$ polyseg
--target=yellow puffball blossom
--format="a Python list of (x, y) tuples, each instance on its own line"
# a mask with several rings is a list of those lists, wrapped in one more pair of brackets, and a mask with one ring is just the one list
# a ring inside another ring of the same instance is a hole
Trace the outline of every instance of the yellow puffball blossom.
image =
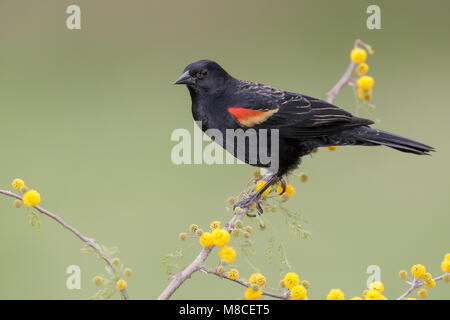
[(298, 285), (300, 281), (300, 280), (299, 276), (295, 273), (294, 272), (290, 272), (286, 274), (283, 280), (284, 283), (287, 288), (290, 289)]
[(433, 278), (432, 277), (431, 273), (427, 272), (421, 277), (424, 282), (429, 281)]
[(260, 287), (262, 287), (264, 286), (266, 282), (266, 278), (260, 273), (253, 273), (248, 280), (249, 283), (252, 284), (256, 284)]
[(230, 264), (235, 260), (236, 254), (235, 250), (231, 247), (225, 246), (219, 250), (219, 255), (222, 260), (225, 260)]
[(366, 61), (367, 55), (366, 51), (363, 49), (356, 47), (351, 52), (350, 56), (352, 61), (353, 61), (357, 63), (361, 63)]
[(127, 287), (127, 282), (125, 280), (121, 279), (116, 282), (116, 286), (118, 290), (125, 290)]
[(414, 264), (411, 268), (411, 272), (416, 278), (420, 278), (421, 277), (426, 273), (426, 269), (423, 265), (419, 264), (415, 265)]
[(443, 272), (450, 273), (450, 260), (443, 260), (441, 264), (441, 268)]
[(448, 253), (444, 256), (444, 260), (450, 261), (450, 253)]
[(360, 88), (367, 90), (372, 88), (374, 84), (374, 80), (373, 77), (365, 75), (366, 76), (361, 76), (357, 81), (357, 86)]
[(433, 289), (435, 287), (436, 283), (434, 279), (429, 279), (431, 280), (424, 281), (425, 288), (426, 287), (430, 289)]
[(367, 101), (371, 101), (372, 99), (372, 89), (366, 89), (358, 88), (358, 97), (363, 100)]
[(245, 299), (248, 300), (255, 300), (259, 299), (262, 295), (262, 289), (260, 289), (257, 291), (253, 290), (253, 288), (252, 287), (248, 287), (245, 293)]
[(35, 190), (29, 190), (31, 191), (27, 191), (23, 196), (23, 201), (25, 205), (32, 207), (36, 206), (40, 203), (41, 199), (40, 194)]
[(233, 280), (237, 280), (239, 277), (239, 273), (237, 269), (232, 269), (228, 272), (227, 277), (228, 279)]
[(112, 264), (115, 266), (119, 266), (120, 262), (120, 259), (117, 257), (112, 259)]
[(205, 247), (209, 247), (213, 245), (213, 238), (212, 234), (208, 232), (204, 232), (201, 236), (199, 240), (202, 246)]
[(384, 290), (384, 286), (383, 283), (379, 281), (374, 281), (376, 282), (372, 282), (369, 288), (370, 291), (372, 289), (377, 291), (381, 294)]
[(338, 146), (328, 146), (328, 150), (333, 151), (337, 150)]
[(308, 178), (308, 174), (304, 172), (302, 172), (298, 175), (300, 182), (307, 182), (309, 177)]
[(402, 270), (400, 271), (399, 272), (399, 276), (401, 279), (405, 279), (409, 276), (408, 275), (407, 271), (403, 270)]
[(103, 282), (104, 281), (102, 277), (100, 276), (96, 276), (93, 278), (93, 282), (96, 286), (100, 286)]
[(227, 244), (230, 240), (230, 235), (228, 231), (223, 229), (214, 229), (212, 232), (213, 241), (214, 245), (221, 247)]
[(358, 64), (358, 65), (355, 70), (356, 70), (357, 75), (360, 76), (361, 76), (367, 73), (369, 69), (369, 68), (368, 64), (367, 64), (363, 62), (363, 63)]
[(327, 300), (344, 300), (344, 293), (339, 289), (331, 289), (327, 297)]
[(422, 298), (426, 298), (428, 294), (428, 291), (426, 289), (422, 289), (417, 292), (418, 296)]
[(195, 233), (197, 233), (195, 232), (199, 229), (198, 225), (195, 224), (191, 224), (189, 227), (190, 232)]
[(351, 300), (362, 300), (362, 298), (357, 296), (355, 296), (350, 299)]
[(210, 227), (211, 231), (215, 230), (216, 229), (220, 229), (221, 225), (221, 222), (219, 221), (213, 221), (212, 223), (211, 221)]
[[(290, 184), (288, 183), (287, 182), (286, 187), (284, 192), (290, 196), (291, 198), (295, 192), (295, 188)], [(280, 182), (277, 188), (277, 194), (282, 194), (283, 190), (283, 189)]]
[(22, 179), (18, 178), (17, 178), (12, 181), (12, 187), (16, 190), (18, 190), (25, 185), (24, 181)]
[(292, 287), (290, 291), (290, 296), (291, 296), (293, 300), (308, 300), (306, 288), (301, 285), (297, 285), (293, 287)]
[[(259, 180), (261, 181), (258, 181), (256, 185), (256, 190), (255, 188), (256, 192), (257, 192), (265, 186), (267, 182), (263, 180)], [(263, 197), (269, 193), (270, 193), (271, 189), (270, 185), (262, 194)]]
[(15, 200), (14, 200), (13, 204), (15, 208), (20, 208), (22, 205), (22, 201), (17, 199)]
[(125, 268), (124, 271), (124, 275), (127, 276), (131, 276), (133, 272), (134, 271), (130, 268)]
[(382, 293), (375, 289), (369, 289), (365, 294), (364, 296), (365, 300), (387, 300), (387, 298), (381, 294)]

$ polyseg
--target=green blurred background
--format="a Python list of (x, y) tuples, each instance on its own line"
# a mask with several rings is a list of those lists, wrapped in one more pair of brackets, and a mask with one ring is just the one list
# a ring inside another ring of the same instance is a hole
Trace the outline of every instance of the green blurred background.
[[(42, 194), (42, 206), (61, 216), (85, 234), (105, 244), (119, 246), (121, 262), (135, 270), (128, 282), (129, 297), (136, 299), (155, 299), (168, 283), (160, 258), (181, 247), (187, 250), (186, 263), (199, 251), (197, 242), (181, 243), (176, 237), (193, 222), (206, 229), (212, 220), (228, 221), (230, 213), (225, 210), (224, 199), (242, 190), (254, 170), (247, 165), (175, 166), (170, 160), (172, 130), (179, 128), (193, 129), (188, 90), (171, 85), (187, 64), (203, 57), (216, 60), (235, 77), (266, 83), (281, 88), (323, 98), (348, 66), (349, 52), (355, 39), (359, 38), (372, 45), (376, 53), (368, 59), (375, 82), (373, 103), (377, 105), (378, 127), (433, 145), (439, 151), (431, 157), (408, 155), (387, 148), (345, 147), (333, 152), (323, 149), (312, 158), (306, 156), (300, 170), (309, 173), (310, 181), (304, 184), (290, 179), (297, 191), (288, 208), (299, 211), (309, 219), (306, 229), (313, 233), (309, 240), (300, 240), (288, 232), (283, 218), (276, 214), (267, 215), (273, 227), (254, 235), (257, 253), (251, 260), (267, 277), (269, 286), (276, 288), (280, 279), (277, 259), (270, 265), (265, 254), (268, 239), (273, 235), (285, 244), (288, 259), (294, 270), (313, 284), (308, 293), (311, 299), (324, 299), (331, 288), (341, 288), (349, 299), (365, 290), (368, 265), (379, 265), (387, 298), (397, 297), (408, 288), (397, 276), (398, 271), (422, 262), (434, 275), (439, 275), (442, 256), (449, 251), (450, 197), (449, 105), (449, 1), (376, 1), (381, 8), (382, 30), (367, 30), (366, 25), (366, 7), (374, 1), (142, 1), (36, 1), (0, 0), (0, 123), (1, 151), (0, 189), (9, 189), (13, 178), (20, 177)], [(50, 219), (42, 217), (42, 230), (38, 236), (27, 223), (26, 210), (13, 208), (11, 199), (1, 196), (0, 201), (0, 299), (85, 299), (97, 292), (91, 277), (104, 272), (104, 264), (93, 256), (80, 253), (81, 242)], [(244, 288), (211, 276), (197, 274), (177, 291), (174, 298), (213, 299), (240, 299)], [(80, 5), (82, 12), (82, 30), (66, 29), (66, 7), (71, 4)], [(66, 290), (66, 267), (79, 264), (82, 271), (82, 290)], [(355, 113), (352, 90), (346, 87), (335, 103)], [(429, 298), (446, 299), (450, 297), (450, 285), (439, 283), (429, 294)], [(239, 255), (235, 263), (245, 277), (253, 270)], [(217, 260), (215, 251), (207, 264), (213, 267)]]

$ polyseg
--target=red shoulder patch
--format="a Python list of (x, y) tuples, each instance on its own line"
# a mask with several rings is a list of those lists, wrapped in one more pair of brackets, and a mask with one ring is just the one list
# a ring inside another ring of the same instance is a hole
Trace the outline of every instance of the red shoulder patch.
[(228, 106), (228, 110), (235, 118), (240, 124), (245, 126), (250, 127), (263, 122), (269, 118), (270, 116), (278, 111), (278, 109), (275, 109), (264, 111), (250, 109), (237, 106), (229, 107)]

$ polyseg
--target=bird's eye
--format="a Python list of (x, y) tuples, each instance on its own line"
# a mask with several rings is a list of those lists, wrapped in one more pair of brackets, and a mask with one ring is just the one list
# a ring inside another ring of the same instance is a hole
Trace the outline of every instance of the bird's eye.
[(201, 79), (206, 78), (207, 76), (207, 70), (202, 70), (204, 71), (201, 71), (196, 74), (196, 78)]

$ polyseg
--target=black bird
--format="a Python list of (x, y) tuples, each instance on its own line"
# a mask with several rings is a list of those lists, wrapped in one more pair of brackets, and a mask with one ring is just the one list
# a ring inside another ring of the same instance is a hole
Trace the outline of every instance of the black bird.
[[(338, 107), (319, 99), (300, 94), (280, 90), (267, 85), (235, 79), (230, 75), (216, 62), (208, 60), (200, 60), (186, 66), (183, 75), (173, 83), (187, 85), (192, 101), (192, 113), (195, 121), (201, 121), (201, 129), (207, 133), (212, 129), (218, 129), (222, 134), (224, 139), (219, 139), (215, 136), (210, 137), (242, 161), (258, 167), (266, 167), (273, 170), (264, 187), (250, 197), (234, 205), (245, 208), (256, 202), (258, 210), (262, 214), (258, 201), (265, 190), (271, 185), (279, 181), (284, 184), (283, 176), (298, 166), (302, 156), (309, 154), (317, 147), (351, 145), (377, 146), (382, 145), (404, 152), (422, 155), (435, 151), (433, 147), (393, 134), (369, 127), (374, 121), (357, 117)], [(256, 144), (260, 147), (262, 136), (261, 132), (266, 132), (267, 154), (277, 153), (278, 159), (276, 164), (263, 162), (259, 154), (255, 157), (249, 150)], [(227, 128), (247, 133), (251, 128), (256, 141), (246, 136), (244, 145), (238, 142), (238, 138), (226, 135)], [(278, 153), (273, 144), (273, 129), (277, 129)]]

